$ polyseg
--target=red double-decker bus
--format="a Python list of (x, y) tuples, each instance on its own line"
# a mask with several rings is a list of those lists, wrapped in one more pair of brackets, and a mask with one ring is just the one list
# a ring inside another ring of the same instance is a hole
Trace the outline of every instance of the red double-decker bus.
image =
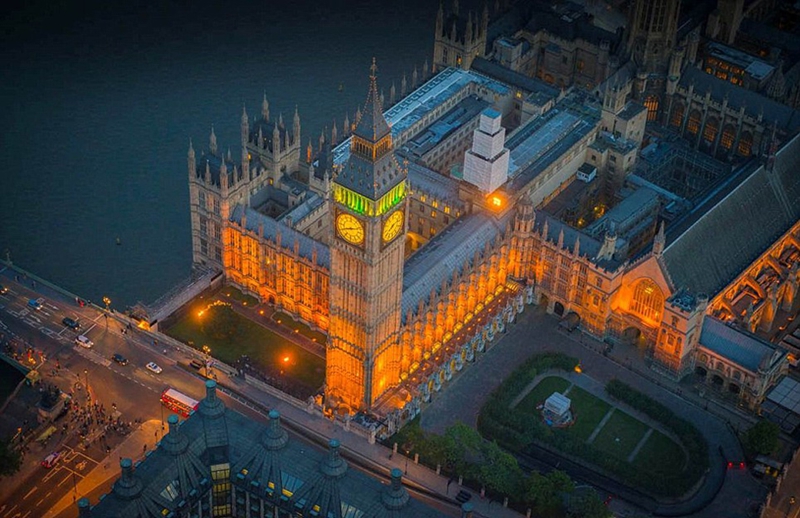
[(197, 410), (199, 402), (173, 388), (168, 388), (162, 393), (161, 400), (162, 404), (168, 408), (184, 417), (188, 417), (191, 413)]

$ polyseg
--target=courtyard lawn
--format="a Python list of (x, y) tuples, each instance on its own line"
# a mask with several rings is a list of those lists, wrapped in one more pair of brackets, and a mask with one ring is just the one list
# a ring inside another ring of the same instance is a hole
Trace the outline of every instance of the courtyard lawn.
[(292, 331), (296, 332), (315, 342), (323, 344), (327, 343), (327, 336), (323, 333), (312, 329), (305, 323), (295, 320), (289, 315), (283, 312), (275, 312), (272, 317), (275, 322), (286, 327)]
[(199, 350), (206, 344), (211, 348), (211, 355), (228, 364), (232, 364), (243, 355), (249, 356), (251, 363), (267, 371), (293, 379), (315, 389), (320, 387), (324, 383), (325, 371), (325, 361), (268, 329), (238, 314), (229, 305), (211, 305), (204, 308), (200, 306), (188, 312), (165, 332), (169, 335)]
[(229, 302), (235, 301), (246, 307), (253, 307), (257, 306), (259, 302), (258, 299), (250, 295), (245, 294), (238, 289), (232, 286), (225, 286), (215, 294), (215, 298)]
[(610, 405), (578, 387), (574, 386), (567, 396), (572, 401), (572, 409), (575, 416), (575, 424), (568, 429), (569, 433), (574, 434), (583, 441), (586, 441), (603, 418), (610, 409)]
[(558, 392), (562, 393), (572, 384), (564, 378), (554, 376), (550, 376), (540, 380), (533, 388), (519, 403), (515, 408), (515, 410), (533, 414), (538, 412), (536, 408), (538, 404), (543, 403), (554, 392)]
[(681, 472), (685, 469), (686, 455), (682, 448), (671, 439), (659, 431), (654, 431), (640, 450), (633, 461), (633, 465), (648, 471), (655, 468), (662, 472)]
[(646, 425), (637, 419), (622, 411), (617, 409), (601, 430), (594, 440), (593, 445), (598, 449), (625, 461), (638, 444), (650, 427)]

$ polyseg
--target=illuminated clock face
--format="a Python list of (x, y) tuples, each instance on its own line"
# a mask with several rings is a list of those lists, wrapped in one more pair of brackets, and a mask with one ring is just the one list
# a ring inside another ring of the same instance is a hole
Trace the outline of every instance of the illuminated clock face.
[(363, 243), (365, 234), (363, 224), (355, 217), (349, 214), (340, 214), (336, 220), (336, 227), (339, 234), (342, 238), (351, 243), (357, 245)]
[(387, 243), (391, 241), (400, 234), (403, 228), (404, 220), (404, 214), (402, 210), (398, 210), (389, 216), (384, 223), (382, 234), (383, 241)]

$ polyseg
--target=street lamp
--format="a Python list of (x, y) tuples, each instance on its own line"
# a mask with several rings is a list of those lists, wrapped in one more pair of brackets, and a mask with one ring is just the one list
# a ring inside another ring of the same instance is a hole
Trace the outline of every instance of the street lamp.
[(90, 406), (91, 404), (91, 395), (90, 391), (88, 373), (88, 368), (84, 370), (86, 385), (87, 397), (89, 404)]
[(205, 374), (208, 379), (209, 376), (209, 372), (210, 356), (211, 350), (209, 346), (207, 345), (203, 345), (202, 350), (205, 354), (206, 358), (205, 359)]
[(106, 296), (104, 296), (103, 299), (102, 299), (106, 307), (106, 311), (109, 311), (110, 306), (111, 302), (110, 298)]
[(403, 449), (405, 456), (405, 470), (404, 474), (407, 475), (408, 473), (408, 462), (410, 453), (410, 449), (409, 445), (405, 444), (403, 447)]

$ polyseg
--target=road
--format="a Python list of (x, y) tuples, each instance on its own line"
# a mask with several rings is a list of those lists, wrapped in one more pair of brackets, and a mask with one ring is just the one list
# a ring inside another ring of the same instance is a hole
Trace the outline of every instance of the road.
[[(45, 360), (38, 369), (44, 380), (56, 384), (64, 391), (74, 393), (76, 409), (58, 423), (59, 430), (50, 440), (51, 444), (37, 453), (34, 442), (19, 476), (15, 478), (14, 501), (0, 502), (0, 518), (24, 518), (30, 516), (41, 516), (56, 502), (75, 487), (78, 481), (96, 465), (105, 461), (106, 453), (124, 439), (124, 435), (103, 429), (107, 418), (129, 422), (166, 419), (168, 413), (159, 402), (160, 393), (170, 385), (196, 399), (204, 397), (203, 381), (177, 365), (178, 352), (156, 348), (148, 339), (134, 330), (127, 331), (113, 318), (106, 318), (103, 312), (89, 306), (81, 307), (40, 285), (35, 289), (23, 279), (17, 282), (6, 272), (1, 282), (9, 291), (0, 296), (0, 333), (20, 337), (37, 351), (43, 352)], [(54, 451), (62, 452), (62, 461), (50, 470), (38, 466), (44, 456)], [(95, 344), (89, 349), (78, 346), (74, 339), (80, 334), (87, 336)], [(81, 328), (76, 332), (61, 323), (65, 316), (79, 321)], [(154, 374), (144, 367), (153, 360), (163, 368), (162, 374)], [(127, 365), (119, 365), (110, 359), (115, 354), (121, 354), (130, 361)], [(228, 399), (225, 403), (247, 413), (252, 412), (233, 401)], [(41, 304), (41, 309), (33, 309), (27, 304), (32, 298)], [(3, 494), (10, 496), (8, 487), (3, 487)], [(88, 426), (83, 425), (91, 417), (94, 422)], [(159, 439), (160, 432), (156, 432), (153, 444)], [(82, 411), (85, 417), (77, 417)]]

